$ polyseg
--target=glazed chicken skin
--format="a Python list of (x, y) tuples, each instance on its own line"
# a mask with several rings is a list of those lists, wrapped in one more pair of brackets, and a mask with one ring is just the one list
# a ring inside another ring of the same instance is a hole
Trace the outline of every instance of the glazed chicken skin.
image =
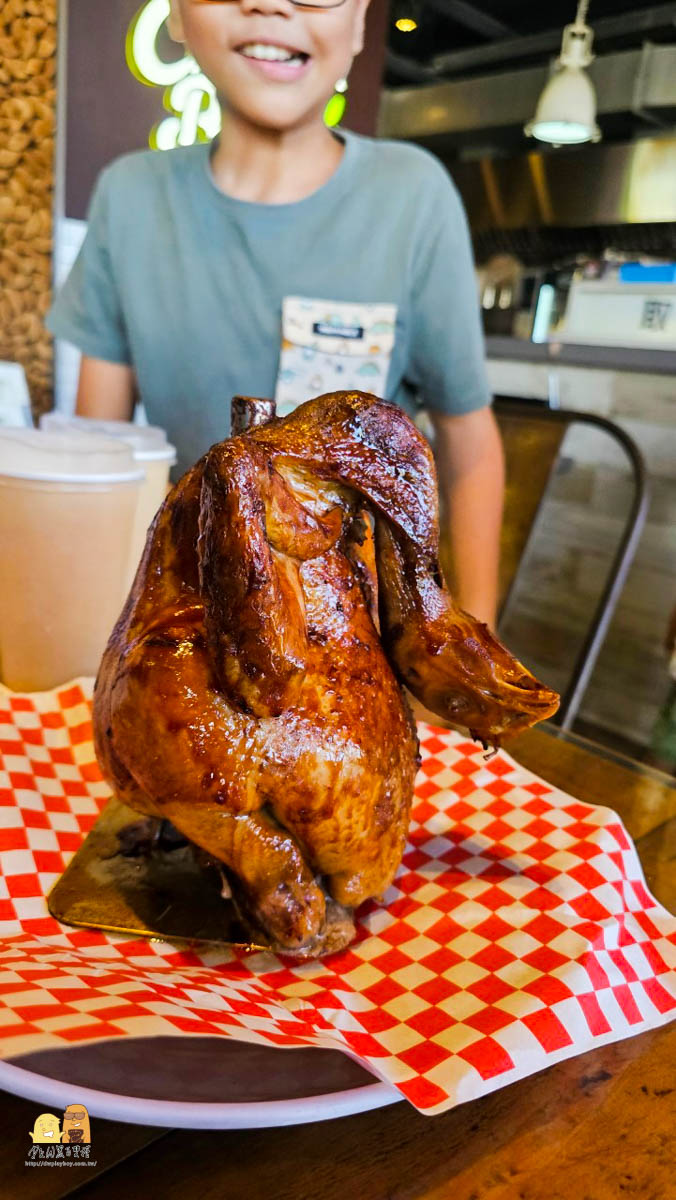
[(366, 394), (346, 391), (317, 398), (292, 413), (214, 446), (172, 490), (151, 527), (135, 583), (103, 657), (94, 698), (95, 744), (103, 773), (120, 798), (141, 814), (168, 819), (185, 837), (225, 867), (236, 895), (274, 948), (310, 956), (336, 950), (354, 937), (351, 909), (388, 889), (403, 855), (417, 763), (417, 741), (402, 682), (429, 708), (491, 744), (554, 713), (558, 698), (530, 675), (482, 624), (453, 605), (439, 573), (436, 477), (430, 448), (403, 411)]

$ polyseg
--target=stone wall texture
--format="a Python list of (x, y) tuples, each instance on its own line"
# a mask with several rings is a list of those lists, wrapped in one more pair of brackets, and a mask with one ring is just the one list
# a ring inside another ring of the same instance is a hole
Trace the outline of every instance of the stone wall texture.
[(34, 414), (47, 410), (52, 404), (52, 344), (43, 322), (51, 296), (52, 208), (53, 199), (57, 28), (56, 0), (0, 0), (0, 359), (19, 362), (25, 367)]

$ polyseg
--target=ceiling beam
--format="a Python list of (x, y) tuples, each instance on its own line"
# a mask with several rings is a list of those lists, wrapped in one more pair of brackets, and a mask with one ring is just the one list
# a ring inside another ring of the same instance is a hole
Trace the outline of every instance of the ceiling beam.
[(490, 40), (504, 39), (514, 36), (514, 30), (490, 14), (482, 10), (467, 0), (426, 0), (427, 4), (443, 15), (465, 28)]
[(387, 49), (386, 54), (386, 70), (390, 76), (409, 83), (427, 83), (439, 80), (439, 72), (430, 65), (419, 64), (414, 60), (394, 51)]
[[(561, 40), (562, 26), (536, 34), (510, 38), (437, 56), (428, 64), (438, 76), (450, 76), (493, 64), (501, 64), (506, 61), (534, 57), (559, 50)], [(668, 28), (676, 23), (676, 3), (672, 2), (635, 10), (615, 17), (602, 18), (591, 22), (597, 43), (613, 38), (631, 35), (635, 41), (659, 28)]]

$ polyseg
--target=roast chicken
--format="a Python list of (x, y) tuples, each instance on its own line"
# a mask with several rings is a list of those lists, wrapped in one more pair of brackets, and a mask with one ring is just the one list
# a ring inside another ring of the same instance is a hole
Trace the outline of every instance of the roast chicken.
[(554, 713), (559, 698), (517, 662), (484, 625), (454, 605), (439, 573), (436, 475), (429, 445), (403, 411), (364, 393), (343, 392), (312, 399), (286, 418), (270, 421), (215, 445), (173, 488), (153, 523), (133, 587), (102, 659), (94, 700), (95, 743), (103, 773), (118, 796), (139, 813), (166, 820), (218, 865), (251, 925), (275, 949), (309, 957), (338, 949), (354, 937), (352, 911), (368, 898), (381, 897), (393, 879), (403, 853), (418, 761), (415, 725), (404, 695), (404, 685), (426, 708), (468, 731), (487, 746)]

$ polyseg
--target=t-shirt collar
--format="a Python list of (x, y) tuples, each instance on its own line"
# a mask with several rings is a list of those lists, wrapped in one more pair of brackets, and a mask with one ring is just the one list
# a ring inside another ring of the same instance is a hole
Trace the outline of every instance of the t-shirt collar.
[(212, 195), (220, 202), (243, 213), (250, 212), (261, 216), (267, 213), (280, 215), (286, 212), (294, 213), (304, 206), (312, 206), (328, 199), (332, 193), (342, 187), (345, 179), (352, 171), (353, 160), (356, 154), (358, 139), (350, 132), (342, 129), (333, 133), (345, 145), (344, 153), (334, 172), (325, 183), (305, 197), (299, 200), (280, 204), (267, 204), (234, 198), (221, 190), (215, 183), (211, 167), (211, 153), (218, 141), (203, 145), (203, 169)]

